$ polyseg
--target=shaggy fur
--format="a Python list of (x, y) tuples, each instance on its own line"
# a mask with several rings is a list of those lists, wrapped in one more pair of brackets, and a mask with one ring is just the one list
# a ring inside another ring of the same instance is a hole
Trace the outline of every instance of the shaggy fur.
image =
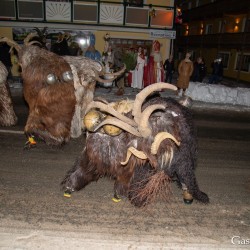
[[(62, 57), (36, 46), (29, 45), (22, 48), (19, 52), (19, 61), (22, 67), (22, 76), (24, 84), (23, 90), (25, 99), (29, 106), (29, 116), (25, 128), (25, 132), (28, 136), (31, 134), (43, 140), (50, 145), (61, 145), (67, 142), (72, 137), (79, 137), (82, 131), (82, 118), (87, 104), (93, 100), (93, 95), (95, 87), (95, 82), (96, 72), (100, 72), (102, 68), (100, 64), (87, 58), (79, 57)], [(63, 78), (63, 73), (67, 71), (72, 72), (72, 66), (75, 69), (79, 83), (76, 87), (75, 82), (75, 78), (66, 82)], [(52, 84), (47, 84), (47, 76), (50, 74), (55, 75), (57, 80)]]
[[(164, 190), (164, 185), (168, 190), (169, 184), (169, 179), (177, 179), (179, 183), (184, 183), (195, 199), (204, 203), (209, 201), (208, 196), (199, 189), (194, 172), (196, 163), (197, 149), (196, 138), (191, 115), (188, 109), (184, 107), (171, 98), (153, 97), (144, 103), (142, 110), (151, 105), (156, 104), (166, 104), (166, 109), (162, 111), (157, 111), (152, 114), (149, 119), (149, 123), (152, 130), (152, 135), (146, 138), (137, 137), (127, 132), (123, 132), (119, 135), (114, 137), (102, 133), (101, 129), (94, 133), (88, 133), (85, 148), (71, 170), (67, 174), (62, 183), (63, 187), (70, 192), (81, 189), (91, 182), (95, 181), (104, 176), (111, 176), (115, 181), (115, 194), (126, 195), (135, 206), (143, 206), (149, 203), (159, 192)], [(164, 140), (161, 144), (156, 155), (151, 155), (151, 148), (155, 135), (162, 131), (166, 131), (172, 134), (175, 138), (181, 142), (179, 147), (171, 140)], [(120, 162), (124, 161), (126, 157), (126, 149), (132, 146), (145, 153), (149, 158), (145, 160), (140, 159), (132, 155), (127, 165), (123, 166)], [(131, 118), (131, 112), (126, 115)]]
[[(50, 145), (61, 145), (68, 141), (72, 137), (79, 137), (84, 129), (82, 119), (85, 114), (85, 110), (87, 106), (93, 99), (95, 85), (96, 81), (108, 81), (99, 77), (103, 75), (103, 67), (99, 62), (80, 56), (79, 57), (69, 56), (62, 57), (47, 50), (40, 48), (35, 41), (31, 41), (37, 34), (30, 33), (24, 40), (24, 45), (21, 46), (7, 38), (0, 38), (0, 41), (6, 42), (17, 50), (19, 63), (21, 67), (22, 71), (24, 97), (29, 106), (29, 116), (25, 128), (25, 132), (28, 136), (32, 135), (40, 138)], [(125, 66), (119, 71), (111, 75), (114, 79), (124, 72), (126, 67)], [(54, 81), (48, 80), (48, 75)], [(72, 80), (71, 73), (74, 75)]]
[(0, 126), (12, 126), (16, 124), (17, 122), (17, 117), (15, 113), (13, 108), (13, 104), (9, 89), (7, 83), (7, 79), (8, 73), (6, 68), (2, 62), (0, 60)]

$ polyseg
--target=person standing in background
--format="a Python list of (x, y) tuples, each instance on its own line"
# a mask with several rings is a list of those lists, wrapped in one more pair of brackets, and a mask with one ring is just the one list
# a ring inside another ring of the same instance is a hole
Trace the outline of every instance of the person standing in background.
[(179, 95), (181, 90), (182, 90), (182, 96), (185, 96), (185, 92), (189, 85), (190, 78), (193, 72), (193, 63), (190, 59), (191, 55), (191, 53), (187, 52), (189, 53), (186, 53), (185, 59), (183, 59), (180, 63), (178, 67), (178, 74), (177, 86), (178, 90), (177, 91), (177, 95)]
[(95, 48), (95, 36), (96, 35), (92, 34), (90, 36), (90, 44), (86, 51), (84, 56), (93, 60), (101, 61), (101, 53), (97, 50)]
[(144, 51), (141, 46), (140, 48), (139, 46), (137, 56), (137, 64), (135, 70), (135, 81), (132, 86), (133, 88), (141, 90), (142, 89), (144, 84), (143, 83), (143, 78), (144, 72), (145, 60)]
[(223, 74), (223, 69), (222, 58), (217, 58), (219, 59), (215, 59), (211, 66), (212, 66), (212, 73), (209, 79), (209, 84), (215, 83), (216, 84), (220, 81), (222, 80)]
[(166, 59), (166, 61), (165, 61), (163, 66), (165, 71), (165, 82), (172, 83), (172, 79), (174, 71), (175, 71), (174, 66), (174, 62), (172, 54), (169, 58), (170, 59)]
[(199, 71), (199, 82), (203, 82), (203, 81), (205, 77), (207, 72), (207, 68), (204, 60), (201, 56), (200, 58)]
[[(149, 80), (149, 84), (151, 84), (164, 81), (164, 73), (162, 57), (160, 51), (160, 45), (159, 41), (155, 40), (153, 43), (152, 50), (152, 52), (149, 58), (149, 74), (150, 78)], [(146, 87), (145, 85), (144, 87)]]
[(202, 57), (198, 57), (196, 61), (194, 63), (194, 69), (191, 79), (194, 82), (202, 82), (206, 75), (206, 66), (204, 61)]

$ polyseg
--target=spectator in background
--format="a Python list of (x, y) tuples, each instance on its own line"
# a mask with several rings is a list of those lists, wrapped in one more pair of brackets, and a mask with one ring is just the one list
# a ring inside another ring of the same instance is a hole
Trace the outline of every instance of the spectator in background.
[(205, 77), (207, 72), (207, 68), (204, 60), (201, 56), (200, 58), (199, 71), (199, 82), (203, 82), (203, 81)]
[(92, 34), (90, 36), (90, 44), (86, 51), (84, 56), (93, 60), (101, 61), (101, 54), (97, 49), (96, 51), (95, 44), (95, 36), (96, 35)]
[(217, 58), (219, 59), (215, 59), (211, 66), (212, 66), (212, 73), (209, 79), (209, 84), (215, 83), (216, 84), (220, 81), (222, 80), (223, 74), (223, 67), (222, 58)]
[[(162, 57), (160, 52), (160, 48), (161, 46), (159, 41), (158, 40), (154, 40), (153, 42), (151, 55), (150, 55), (148, 64), (149, 70), (149, 76), (150, 76), (148, 84), (153, 84), (159, 82), (163, 82), (164, 80), (164, 73)], [(145, 87), (146, 87), (145, 83), (144, 86)]]
[(166, 61), (165, 61), (163, 66), (165, 71), (165, 82), (172, 83), (172, 79), (174, 71), (175, 71), (174, 66), (174, 62), (172, 54), (169, 58), (170, 59), (166, 59)]
[(182, 60), (178, 66), (178, 75), (177, 86), (178, 90), (177, 91), (177, 95), (179, 95), (181, 90), (182, 90), (182, 96), (185, 96), (185, 92), (189, 85), (189, 81), (191, 76), (193, 72), (193, 63), (190, 59), (191, 55), (191, 53), (187, 52), (189, 53), (186, 53), (185, 59)]
[(136, 88), (134, 89), (140, 90), (142, 89), (144, 85), (143, 80), (144, 71), (145, 61), (144, 51), (141, 46), (140, 48), (139, 46), (137, 56), (137, 62), (135, 70), (135, 83), (134, 81), (131, 87)]
[(191, 79), (194, 82), (202, 82), (206, 74), (206, 66), (204, 61), (202, 57), (198, 57), (196, 61), (195, 63), (194, 61), (194, 69)]

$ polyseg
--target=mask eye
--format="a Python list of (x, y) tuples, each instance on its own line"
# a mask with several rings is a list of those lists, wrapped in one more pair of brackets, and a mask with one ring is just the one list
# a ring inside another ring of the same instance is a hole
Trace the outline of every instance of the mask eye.
[(64, 81), (69, 82), (67, 81), (72, 81), (73, 80), (73, 76), (72, 72), (68, 71), (67, 71), (65, 72), (64, 72), (62, 76)]
[(47, 78), (46, 80), (48, 84), (53, 84), (57, 81), (57, 77), (53, 74), (49, 74), (48, 73)]

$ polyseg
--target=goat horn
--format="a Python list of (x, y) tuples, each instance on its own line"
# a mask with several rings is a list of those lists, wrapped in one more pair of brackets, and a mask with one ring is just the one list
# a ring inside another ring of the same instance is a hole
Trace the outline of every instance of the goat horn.
[(104, 79), (100, 77), (99, 78), (99, 73), (98, 72), (94, 70), (95, 74), (95, 80), (102, 83), (109, 83), (116, 79), (116, 77), (113, 77), (109, 79)]
[(133, 127), (125, 122), (122, 121), (115, 118), (110, 118), (106, 119), (97, 126), (94, 130), (95, 131), (99, 129), (101, 127), (108, 124), (116, 126), (136, 136), (141, 137), (141, 134)]
[(148, 123), (148, 120), (150, 116), (154, 111), (158, 109), (162, 109), (162, 110), (166, 108), (166, 105), (160, 104), (157, 104), (149, 106), (142, 112), (140, 121), (138, 125), (138, 129), (142, 136), (145, 138), (151, 135), (151, 130)]
[(27, 44), (29, 45), (37, 44), (41, 45), (41, 43), (37, 41), (32, 41)]
[(133, 147), (129, 147), (127, 151), (127, 155), (125, 161), (121, 162), (120, 161), (121, 165), (126, 165), (128, 162), (132, 154), (136, 156), (136, 157), (144, 160), (148, 158), (146, 154), (142, 151), (140, 151)]
[(104, 75), (118, 76), (124, 73), (126, 69), (126, 66), (125, 63), (121, 70), (118, 71), (113, 73), (105, 73)]
[(167, 132), (162, 132), (158, 133), (155, 137), (154, 141), (151, 146), (151, 152), (153, 155), (157, 154), (158, 149), (162, 141), (166, 139), (170, 139), (174, 141), (178, 146), (180, 146), (180, 142), (176, 140), (176, 138), (174, 136)]
[(37, 33), (29, 33), (25, 39), (23, 41), (25, 46), (26, 44), (26, 46), (31, 44), (29, 44), (29, 43), (32, 38), (37, 37), (38, 37)]
[(141, 108), (144, 101), (148, 95), (155, 91), (157, 91), (161, 89), (166, 89), (177, 90), (177, 87), (171, 84), (160, 82), (151, 85), (144, 89), (139, 93), (136, 96), (136, 97), (133, 108), (132, 115), (134, 116), (134, 120), (135, 120), (137, 124), (139, 124), (141, 117)]
[(110, 79), (106, 79), (100, 78), (98, 73), (96, 71), (95, 74), (95, 78), (98, 82), (107, 83), (108, 83), (115, 80), (116, 78), (124, 73), (126, 69), (126, 68), (125, 64), (122, 69), (117, 72), (113, 73), (105, 73), (102, 75), (111, 77)]
[(99, 109), (112, 115), (124, 122), (132, 126), (136, 126), (135, 122), (127, 117), (118, 112), (112, 107), (109, 105), (99, 102), (92, 101), (87, 107), (85, 113), (85, 114), (91, 109), (95, 108), (99, 108)]
[(18, 53), (21, 49), (20, 45), (18, 44), (14, 41), (6, 37), (2, 37), (4, 38), (0, 38), (0, 42), (6, 42), (10, 47), (14, 47)]

